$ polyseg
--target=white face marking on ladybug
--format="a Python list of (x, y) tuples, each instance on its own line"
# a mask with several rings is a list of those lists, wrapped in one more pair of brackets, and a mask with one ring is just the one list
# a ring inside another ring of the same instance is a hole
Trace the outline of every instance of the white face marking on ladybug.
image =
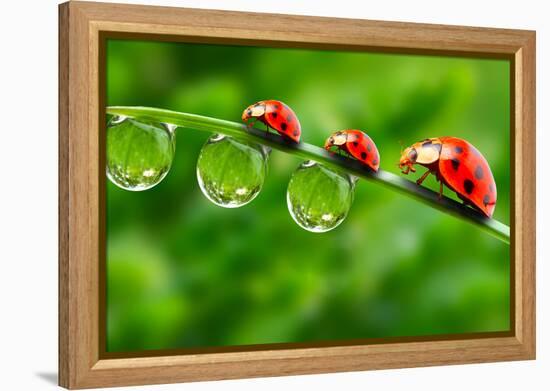
[(331, 147), (335, 146), (339, 146), (343, 145), (347, 142), (348, 138), (347, 134), (341, 131), (340, 131), (333, 133), (326, 141), (324, 147), (325, 149), (330, 150)]
[(262, 116), (265, 114), (266, 108), (265, 104), (261, 103), (257, 103), (255, 104), (250, 106), (246, 108), (243, 112), (242, 117), (243, 121), (245, 121), (250, 118), (255, 117), (257, 118)]
[(398, 166), (403, 170), (402, 172), (406, 174), (410, 171), (414, 172), (416, 171), (413, 166), (415, 164), (428, 165), (434, 163), (439, 160), (442, 148), (442, 142), (437, 138), (430, 139), (426, 139), (420, 142), (418, 142), (407, 148), (403, 152)]
[(333, 141), (331, 141), (332, 145), (338, 145), (336, 146), (343, 145), (347, 142), (347, 140), (348, 138), (346, 134), (342, 132), (336, 132), (329, 138)]
[(252, 117), (259, 117), (265, 114), (266, 108), (264, 104), (258, 104), (251, 107), (250, 108)]
[(423, 164), (430, 164), (438, 160), (440, 156), (440, 151), (436, 148), (432, 146), (428, 146), (430, 147), (422, 147), (417, 149), (417, 152), (416, 163)]

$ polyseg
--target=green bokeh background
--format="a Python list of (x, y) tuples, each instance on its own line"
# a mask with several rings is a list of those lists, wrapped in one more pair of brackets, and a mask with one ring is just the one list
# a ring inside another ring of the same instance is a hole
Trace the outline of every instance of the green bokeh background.
[[(223, 209), (209, 202), (200, 192), (195, 171), (198, 154), (209, 133), (179, 129), (173, 168), (158, 186), (143, 192), (129, 192), (107, 183), (107, 352), (298, 342), (329, 341), (383, 337), (417, 336), (509, 330), (510, 326), (510, 247), (475, 227), (373, 183), (358, 181), (350, 214), (338, 228), (326, 234), (310, 233), (298, 227), (287, 212), (286, 189), (290, 176), (302, 161), (284, 153), (273, 150), (263, 191), (251, 204), (237, 209)], [(293, 108), (301, 120), (303, 141), (321, 146), (329, 132), (347, 128), (362, 128), (375, 140), (381, 155), (381, 168), (396, 173), (401, 147), (427, 137), (450, 135), (465, 138), (476, 146), (489, 161), (499, 190), (495, 218), (510, 224), (510, 110), (509, 62), (503, 60), (289, 49), (109, 40), (107, 47), (107, 105), (152, 106), (238, 121), (245, 106), (262, 99), (280, 99)], [(424, 185), (437, 189), (433, 175)], [(444, 194), (455, 197), (447, 188)]]

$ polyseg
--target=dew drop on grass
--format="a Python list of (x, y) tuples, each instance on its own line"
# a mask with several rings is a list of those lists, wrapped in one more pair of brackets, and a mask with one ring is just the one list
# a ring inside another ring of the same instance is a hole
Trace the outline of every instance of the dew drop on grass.
[(197, 178), (201, 190), (208, 200), (219, 206), (227, 208), (235, 208), (243, 206), (252, 201), (261, 191), (267, 171), (267, 164), (269, 153), (268, 149), (260, 145), (244, 143), (222, 135), (215, 135), (210, 138), (201, 149), (197, 164)]
[(326, 232), (335, 228), (343, 222), (349, 211), (353, 201), (355, 180), (351, 176), (331, 170), (313, 161), (306, 161), (299, 166), (290, 179), (287, 191), (287, 203), (290, 214), (296, 223), (305, 230), (318, 233)]
[(107, 149), (106, 153), (107, 167), (107, 176), (111, 182), (123, 189), (133, 191), (141, 191), (149, 189), (161, 182), (167, 174), (171, 166), (175, 151), (175, 126), (123, 117), (113, 117), (108, 124), (106, 139)]

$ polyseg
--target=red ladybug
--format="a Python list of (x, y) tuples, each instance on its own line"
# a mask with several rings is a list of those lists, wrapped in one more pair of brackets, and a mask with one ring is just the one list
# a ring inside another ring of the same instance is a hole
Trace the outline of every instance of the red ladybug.
[(268, 128), (272, 128), (282, 135), (298, 143), (300, 141), (301, 129), (300, 123), (297, 117), (291, 108), (281, 101), (275, 100), (263, 100), (251, 105), (244, 110), (242, 116), (242, 120), (247, 123), (252, 117), (266, 124)]
[(428, 138), (414, 144), (403, 151), (400, 159), (399, 166), (403, 173), (407, 174), (411, 171), (415, 172), (414, 164), (419, 164), (429, 169), (416, 182), (420, 185), (429, 174), (433, 172), (440, 184), (440, 198), (443, 192), (443, 184), (456, 192), (458, 197), (483, 213), (488, 217), (492, 217), (497, 202), (497, 188), (489, 165), (486, 160), (474, 146), (465, 140), (454, 137)]
[(333, 133), (326, 141), (324, 147), (326, 150), (330, 151), (332, 147), (336, 147), (347, 154), (360, 161), (361, 163), (366, 165), (376, 172), (378, 171), (380, 163), (380, 158), (379, 153), (375, 144), (369, 136), (360, 130), (341, 130)]

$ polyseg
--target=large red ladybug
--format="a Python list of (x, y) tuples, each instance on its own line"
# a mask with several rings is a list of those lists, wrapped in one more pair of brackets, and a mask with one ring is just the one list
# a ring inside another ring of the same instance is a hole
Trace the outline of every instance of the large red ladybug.
[(282, 135), (298, 143), (300, 141), (301, 129), (300, 123), (297, 117), (291, 108), (281, 101), (275, 100), (263, 100), (251, 105), (244, 110), (242, 116), (242, 121), (247, 122), (252, 118), (259, 120)]
[(426, 139), (414, 144), (403, 151), (400, 159), (399, 166), (405, 175), (411, 171), (415, 172), (414, 164), (419, 164), (429, 169), (416, 182), (420, 185), (429, 174), (433, 173), (440, 184), (440, 198), (443, 192), (443, 184), (456, 192), (458, 197), (483, 213), (488, 217), (492, 217), (497, 202), (497, 188), (489, 165), (486, 160), (474, 146), (465, 140), (454, 137), (440, 137)]
[(351, 129), (353, 130), (345, 130), (334, 132), (325, 142), (324, 148), (329, 151), (334, 147), (338, 147), (338, 150), (342, 151), (366, 165), (376, 172), (378, 171), (380, 163), (380, 158), (379, 153), (375, 144), (367, 134), (359, 130)]

